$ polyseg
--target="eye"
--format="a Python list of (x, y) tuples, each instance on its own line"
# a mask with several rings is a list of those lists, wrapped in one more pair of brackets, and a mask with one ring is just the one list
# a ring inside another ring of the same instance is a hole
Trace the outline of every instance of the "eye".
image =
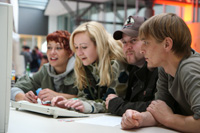
[(78, 48), (79, 47), (75, 47), (76, 51)]
[(147, 41), (143, 41), (143, 42), (146, 46), (148, 43)]
[(81, 48), (85, 49), (88, 47), (84, 46)]
[(64, 48), (58, 47), (55, 48), (58, 50), (60, 50)]
[(48, 50), (52, 49), (52, 47), (48, 46), (47, 48)]
[(121, 40), (121, 41), (125, 46), (126, 42), (126, 41)]
[(130, 43), (135, 43), (137, 40), (138, 39), (131, 39)]
[(125, 46), (126, 42), (125, 41), (122, 42)]

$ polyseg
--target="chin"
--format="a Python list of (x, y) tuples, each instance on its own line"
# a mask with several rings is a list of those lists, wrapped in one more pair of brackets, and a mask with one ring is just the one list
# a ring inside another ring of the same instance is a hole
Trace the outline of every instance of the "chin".
[(153, 68), (158, 67), (152, 64), (147, 63), (148, 68)]
[(133, 65), (137, 62), (134, 60), (127, 60), (128, 64), (131, 64)]
[(90, 63), (83, 63), (84, 66), (87, 66), (91, 64), (92, 63), (88, 64)]

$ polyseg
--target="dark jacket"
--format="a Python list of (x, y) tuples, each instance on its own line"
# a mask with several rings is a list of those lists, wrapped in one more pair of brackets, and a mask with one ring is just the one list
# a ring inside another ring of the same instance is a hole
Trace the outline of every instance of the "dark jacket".
[(117, 97), (110, 100), (109, 103), (108, 111), (116, 115), (123, 115), (127, 109), (131, 109), (136, 110), (140, 112), (146, 111), (146, 109), (154, 98), (154, 95), (156, 91), (156, 84), (158, 77), (158, 69), (156, 68), (151, 71), (150, 72), (148, 68), (147, 70), (147, 65), (145, 62), (145, 65), (141, 68), (136, 67), (138, 66), (128, 66), (131, 67), (129, 71), (129, 78), (127, 91), (125, 99), (121, 98), (122, 97)]

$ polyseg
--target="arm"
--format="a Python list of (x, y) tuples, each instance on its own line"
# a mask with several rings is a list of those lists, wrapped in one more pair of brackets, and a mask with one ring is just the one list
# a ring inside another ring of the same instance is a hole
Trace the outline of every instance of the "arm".
[(35, 94), (31, 91), (30, 91), (26, 93), (23, 92), (20, 88), (14, 87), (12, 88), (11, 89), (11, 100), (15, 101), (19, 101), (24, 100), (34, 103), (37, 103), (37, 96), (35, 96)]
[[(172, 89), (177, 89), (172, 93), (175, 93), (177, 97), (176, 98), (178, 103), (182, 110), (188, 116), (173, 113), (171, 109), (170, 109), (168, 105), (172, 99), (166, 100), (166, 97), (168, 97), (169, 93), (163, 93), (164, 98), (160, 97), (163, 95), (157, 95), (162, 101), (156, 101), (152, 102), (152, 103), (147, 110), (150, 111), (154, 118), (162, 124), (168, 127), (184, 132), (195, 132), (200, 130), (200, 110), (199, 112), (200, 106), (200, 91), (199, 93), (200, 83), (199, 85), (200, 76), (199, 65), (196, 63), (191, 63), (186, 62), (188, 63), (182, 63), (179, 67), (176, 75), (178, 75), (175, 80), (179, 83), (179, 87), (177, 87)], [(160, 91), (167, 92), (160, 86), (158, 86), (158, 92), (162, 92)], [(171, 101), (170, 107), (174, 106), (172, 102)], [(176, 93), (175, 92), (179, 92), (179, 95)], [(163, 71), (161, 74), (164, 75)], [(199, 60), (195, 62), (199, 62)], [(193, 116), (191, 115), (194, 114)]]
[(35, 91), (39, 88), (41, 87), (41, 83), (43, 76), (43, 72), (41, 71), (38, 72), (33, 75), (33, 77), (30, 77), (26, 76), (26, 75), (17, 80), (17, 81), (14, 87), (12, 88), (11, 89), (11, 99), (14, 100), (18, 101), (23, 100), (31, 101), (35, 103), (36, 101), (36, 95)]
[[(181, 84), (181, 89), (183, 93), (180, 98), (181, 98), (180, 103), (181, 106), (185, 106), (185, 107), (189, 106), (188, 108), (194, 113), (190, 113), (191, 115), (186, 116), (182, 115), (174, 114), (173, 113), (171, 117), (172, 121), (167, 122), (167, 126), (168, 126), (174, 129), (184, 132), (196, 132), (200, 131), (200, 90), (199, 92), (200, 84), (200, 71), (199, 66), (200, 64), (199, 55), (197, 56), (192, 57), (192, 61), (184, 63), (184, 62), (181, 64), (179, 69), (177, 73), (178, 73), (179, 77), (179, 81)], [(185, 101), (183, 102), (181, 102), (181, 101)]]
[[(27, 76), (25, 75), (17, 80), (17, 81), (14, 87), (20, 88), (24, 93), (26, 93), (30, 91), (33, 91), (35, 94), (36, 95), (35, 91), (39, 88), (41, 88), (43, 80), (44, 76), (45, 78), (44, 68), (42, 68), (42, 69), (34, 74), (33, 75), (32, 77)], [(50, 81), (44, 81), (48, 83)]]
[(131, 109), (136, 110), (140, 112), (142, 112), (146, 111), (146, 109), (150, 103), (152, 101), (142, 102), (144, 101), (133, 102), (125, 101), (121, 98), (119, 97), (115, 97), (117, 98), (112, 98), (114, 99), (110, 100), (108, 108), (109, 109), (107, 110), (113, 114), (114, 114), (122, 116), (124, 112), (128, 109)]
[(37, 96), (31, 91), (27, 92), (26, 94), (22, 93), (18, 93), (15, 98), (16, 102), (17, 101), (25, 100), (28, 101), (32, 103), (37, 103)]
[(158, 100), (154, 101), (153, 101), (149, 107), (147, 109), (154, 117), (156, 120), (165, 126), (182, 132), (195, 132), (200, 131), (200, 119), (196, 120), (191, 116), (185, 116), (177, 114), (174, 114), (169, 106), (166, 105), (165, 102)]
[(39, 92), (38, 97), (39, 98), (43, 101), (51, 101), (54, 97), (58, 96), (61, 96), (67, 99), (74, 98), (78, 96), (76, 95), (74, 95), (62, 93), (56, 92), (48, 88), (44, 88), (46, 89), (43, 89)]
[(200, 119), (196, 120), (192, 117), (194, 116), (185, 116), (177, 114), (172, 114), (168, 121), (166, 122), (165, 126), (166, 126), (173, 129), (183, 132), (195, 132), (200, 131)]
[(168, 89), (168, 79), (172, 80), (174, 79), (170, 79), (173, 77), (171, 77), (167, 74), (165, 72), (163, 68), (158, 68), (159, 71), (158, 72), (159, 77), (157, 83), (156, 88), (157, 86), (157, 92), (155, 94), (155, 99), (158, 99), (163, 101), (174, 111), (175, 111), (174, 104), (175, 104), (175, 100), (170, 93)]
[(18, 93), (15, 97), (15, 101), (19, 101), (24, 100), (25, 96), (25, 94), (23, 93)]

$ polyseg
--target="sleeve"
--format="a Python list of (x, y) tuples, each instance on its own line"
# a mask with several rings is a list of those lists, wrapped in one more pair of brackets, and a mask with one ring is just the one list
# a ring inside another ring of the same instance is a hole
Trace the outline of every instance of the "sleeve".
[[(182, 85), (184, 89), (185, 96), (189, 103), (191, 107), (191, 109), (194, 113), (193, 117), (195, 118), (193, 119), (200, 119), (200, 71), (199, 66), (200, 66), (199, 62), (198, 64), (199, 60), (197, 60), (192, 63), (188, 63), (185, 65), (181, 67), (180, 73), (180, 77)], [(185, 71), (186, 70), (188, 71)]]
[(78, 99), (82, 101), (84, 108), (85, 108), (84, 113), (104, 113), (106, 112), (105, 105), (105, 101), (101, 100), (102, 99), (93, 100), (89, 100), (85, 97), (87, 97), (87, 94), (84, 93), (84, 91), (79, 90), (78, 97)]
[[(109, 87), (109, 88), (105, 97), (105, 99), (108, 95), (113, 93), (118, 95), (120, 97), (125, 98), (126, 93), (126, 89), (128, 85), (128, 75), (126, 71), (125, 70), (125, 66), (126, 68), (125, 64), (122, 63), (116, 60), (112, 60), (111, 62), (112, 66), (113, 76), (113, 80), (110, 86)], [(114, 91), (111, 91), (112, 90)]]
[(127, 109), (131, 109), (136, 110), (140, 112), (142, 112), (146, 111), (146, 109), (151, 102), (152, 101), (142, 102), (143, 101), (133, 102), (125, 101), (121, 98), (119, 97), (117, 97), (109, 101), (109, 106), (108, 111), (113, 114), (121, 116), (124, 114)]
[(24, 93), (21, 89), (16, 87), (12, 87), (11, 90), (11, 98), (10, 96), (11, 100), (15, 101), (15, 96), (19, 93)]
[(24, 93), (27, 93), (29, 91), (33, 91), (36, 95), (35, 91), (39, 88), (41, 87), (41, 83), (43, 75), (44, 67), (44, 65), (41, 70), (40, 70), (31, 77), (30, 77), (26, 75), (22, 76), (24, 77), (19, 78), (14, 87), (20, 88)]
[(173, 97), (171, 95), (168, 90), (169, 87), (168, 78), (170, 78), (168, 74), (166, 73), (165, 72), (163, 68), (158, 68), (158, 72), (159, 76), (158, 74), (157, 88), (157, 92), (155, 94), (155, 99), (158, 99), (163, 101), (166, 102), (167, 105), (170, 106), (173, 111), (175, 111), (174, 107), (175, 101)]

